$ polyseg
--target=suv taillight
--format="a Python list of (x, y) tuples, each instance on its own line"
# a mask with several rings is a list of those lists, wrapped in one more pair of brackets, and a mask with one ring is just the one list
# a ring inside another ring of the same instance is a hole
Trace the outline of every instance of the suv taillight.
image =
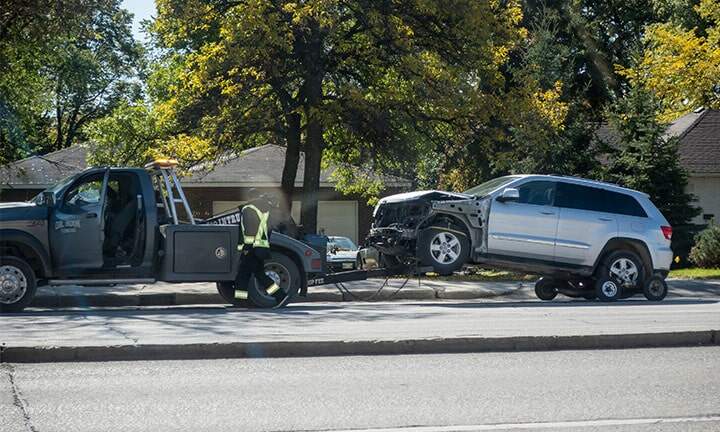
[(663, 235), (667, 240), (671, 240), (672, 238), (672, 233), (673, 231), (671, 226), (661, 226), (661, 228)]

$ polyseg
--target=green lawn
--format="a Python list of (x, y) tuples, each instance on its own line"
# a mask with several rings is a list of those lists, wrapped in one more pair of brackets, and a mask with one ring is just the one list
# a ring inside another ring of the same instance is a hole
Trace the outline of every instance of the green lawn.
[(694, 279), (720, 279), (720, 268), (712, 268), (708, 269), (702, 268), (687, 268), (683, 269), (670, 270), (669, 278)]
[(430, 278), (444, 280), (475, 281), (494, 281), (498, 282), (513, 281), (534, 281), (538, 279), (538, 275), (529, 275), (527, 274), (501, 270), (481, 269), (477, 269), (467, 274), (457, 274), (450, 276), (439, 276), (430, 274), (426, 275)]

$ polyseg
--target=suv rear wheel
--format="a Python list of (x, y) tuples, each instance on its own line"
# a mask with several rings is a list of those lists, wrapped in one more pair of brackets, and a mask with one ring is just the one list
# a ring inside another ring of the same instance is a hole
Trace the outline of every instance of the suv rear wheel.
[(36, 278), (34, 272), (27, 262), (20, 258), (11, 256), (2, 256), (0, 259), (0, 312), (20, 312), (31, 302), (36, 292), (37, 286)]
[(442, 275), (448, 275), (462, 268), (469, 256), (470, 243), (466, 234), (458, 228), (452, 226), (448, 228), (432, 227), (422, 231), (418, 241), (418, 254), (421, 260), (424, 265), (432, 266), (436, 272)]
[(623, 297), (626, 292), (631, 293), (643, 285), (644, 266), (639, 256), (633, 252), (625, 250), (620, 250), (611, 253), (603, 259), (602, 263), (597, 269), (596, 292), (599, 299), (606, 301), (613, 301)]

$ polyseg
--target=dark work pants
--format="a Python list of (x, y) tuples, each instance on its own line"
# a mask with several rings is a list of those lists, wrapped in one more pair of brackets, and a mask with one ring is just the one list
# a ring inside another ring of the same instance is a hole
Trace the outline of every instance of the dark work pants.
[(254, 248), (245, 246), (247, 248), (240, 253), (240, 265), (235, 284), (237, 290), (238, 289), (249, 291), (252, 276), (254, 276), (259, 283), (261, 287), (266, 289), (270, 287), (274, 282), (271, 278), (266, 275), (264, 271), (264, 256), (268, 255), (269, 250), (257, 251)]

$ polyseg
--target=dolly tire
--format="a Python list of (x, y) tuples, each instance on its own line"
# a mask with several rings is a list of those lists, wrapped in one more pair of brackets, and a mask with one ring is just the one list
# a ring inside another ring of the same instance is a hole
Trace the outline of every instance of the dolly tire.
[(535, 285), (535, 293), (537, 297), (541, 300), (546, 301), (551, 301), (557, 296), (558, 292), (558, 288), (561, 282), (557, 280), (549, 278), (540, 278)]
[(645, 283), (643, 289), (643, 293), (647, 300), (654, 301), (659, 301), (663, 300), (666, 296), (668, 292), (668, 287), (666, 281), (661, 277), (656, 275), (649, 278)]

